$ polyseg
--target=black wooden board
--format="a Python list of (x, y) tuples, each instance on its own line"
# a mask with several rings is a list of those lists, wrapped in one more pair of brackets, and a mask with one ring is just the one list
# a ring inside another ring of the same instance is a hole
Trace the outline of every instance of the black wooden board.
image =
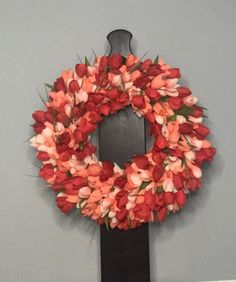
[[(149, 242), (148, 224), (145, 224), (138, 228), (126, 231), (121, 231), (117, 229), (107, 231), (105, 224), (100, 227), (101, 264), (101, 282), (150, 282)], [(145, 153), (146, 147), (146, 132), (144, 118), (138, 118), (135, 113), (133, 113), (130, 107), (128, 107), (113, 116), (106, 117), (99, 127), (99, 159), (102, 161), (108, 160), (116, 163), (122, 167), (125, 162), (130, 160), (135, 154), (141, 154)]]

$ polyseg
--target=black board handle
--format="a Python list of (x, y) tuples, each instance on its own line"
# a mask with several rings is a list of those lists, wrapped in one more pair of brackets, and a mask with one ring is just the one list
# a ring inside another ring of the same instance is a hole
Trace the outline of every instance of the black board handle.
[(109, 55), (116, 53), (120, 53), (122, 56), (127, 57), (128, 54), (133, 54), (131, 48), (131, 40), (133, 36), (132, 33), (126, 30), (122, 29), (118, 29), (113, 31), (112, 31), (107, 35), (107, 39), (110, 45), (110, 51)]

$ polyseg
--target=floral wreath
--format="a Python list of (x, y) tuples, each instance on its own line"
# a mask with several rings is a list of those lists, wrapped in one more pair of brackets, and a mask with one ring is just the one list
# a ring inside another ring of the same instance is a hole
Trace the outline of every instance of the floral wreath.
[[(172, 68), (157, 57), (154, 61), (150, 59), (143, 61), (131, 54), (126, 58), (117, 53), (110, 56), (95, 57), (95, 62), (91, 65), (86, 57), (84, 63), (77, 64), (74, 71), (70, 69), (63, 72), (53, 85), (46, 84), (50, 89), (44, 111), (38, 110), (33, 113), (35, 135), (31, 139), (31, 145), (37, 149), (37, 159), (43, 162), (39, 174), (57, 194), (56, 203), (63, 213), (68, 213), (74, 209), (78, 209), (83, 216), (89, 217), (101, 224), (105, 223), (108, 228), (117, 228), (125, 230), (139, 226), (143, 223), (156, 220), (160, 222), (164, 220), (168, 214), (178, 212), (186, 203), (187, 195), (200, 187), (201, 170), (202, 164), (206, 161), (211, 161), (216, 151), (205, 138), (209, 133), (209, 129), (202, 124), (203, 118), (203, 107), (196, 105), (197, 99), (188, 88), (179, 85), (180, 72), (178, 68)], [(104, 116), (116, 113), (130, 105), (138, 117), (144, 117), (148, 122), (150, 129), (150, 133), (154, 138), (154, 143), (151, 149), (143, 155), (135, 155), (130, 163), (126, 163), (123, 170), (117, 164), (107, 161), (101, 162), (95, 157), (96, 148), (91, 142), (90, 136), (102, 121)]]

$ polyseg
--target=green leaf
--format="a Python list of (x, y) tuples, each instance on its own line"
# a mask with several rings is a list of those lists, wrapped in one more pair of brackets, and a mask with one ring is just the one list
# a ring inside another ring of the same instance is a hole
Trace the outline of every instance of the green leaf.
[(162, 186), (156, 188), (156, 193), (160, 194), (160, 193), (164, 191)]
[(177, 115), (175, 113), (174, 115), (167, 118), (168, 123), (170, 121), (176, 121)]
[(181, 167), (186, 166), (186, 161), (187, 160), (183, 159), (182, 158)]
[(91, 48), (94, 55), (94, 62), (93, 65), (96, 61), (97, 56), (96, 53), (93, 48)]
[(162, 149), (163, 152), (168, 154), (169, 153), (169, 149), (170, 148), (166, 147)]
[(104, 222), (107, 230), (109, 231), (110, 227), (109, 226), (109, 220), (108, 213), (104, 218)]
[(79, 145), (79, 149), (82, 150), (83, 150), (83, 149), (85, 145), (84, 143), (80, 143)]
[(38, 89), (37, 88), (37, 92), (40, 99), (45, 106), (46, 104), (46, 103), (43, 97)]
[(90, 66), (90, 63), (87, 57), (85, 55), (85, 65)]
[(165, 102), (169, 99), (168, 96), (163, 96), (161, 97), (160, 97), (159, 101), (161, 102)]
[(132, 66), (131, 65), (130, 72), (131, 72), (135, 71), (141, 64), (142, 63), (142, 59), (145, 57), (148, 52), (149, 51), (145, 52), (143, 56), (141, 57), (137, 63)]
[(131, 224), (131, 220), (129, 214), (128, 213), (127, 219), (128, 225), (130, 228)]
[(140, 191), (146, 188), (151, 182), (152, 181), (143, 181), (140, 187), (139, 186), (139, 191)]
[(45, 86), (52, 90), (54, 89), (54, 86), (50, 84), (46, 83), (45, 82)]
[(175, 111), (175, 114), (184, 116), (184, 117), (188, 119), (189, 115), (191, 115), (193, 111), (193, 109), (185, 105), (183, 106), (178, 110)]
[(207, 110), (207, 108), (201, 106), (197, 106), (204, 110)]
[(159, 60), (159, 54), (158, 54), (155, 59), (153, 63), (154, 64), (158, 64)]

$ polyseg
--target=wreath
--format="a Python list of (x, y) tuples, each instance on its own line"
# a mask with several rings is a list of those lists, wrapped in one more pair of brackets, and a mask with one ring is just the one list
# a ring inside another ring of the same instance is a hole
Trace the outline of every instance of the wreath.
[[(201, 168), (205, 161), (211, 161), (216, 151), (209, 141), (205, 139), (209, 133), (209, 129), (203, 125), (204, 108), (196, 104), (197, 99), (188, 88), (179, 85), (180, 72), (179, 68), (172, 68), (161, 59), (157, 57), (154, 61), (147, 59), (142, 63), (141, 59), (131, 54), (126, 59), (119, 54), (108, 56), (95, 57), (94, 63), (90, 64), (86, 57), (84, 63), (80, 63), (75, 66), (75, 72), (71, 69), (62, 72), (61, 76), (52, 85), (46, 84), (50, 89), (44, 110), (38, 110), (33, 113), (35, 135), (31, 139), (31, 144), (37, 151), (37, 158), (42, 164), (39, 174), (57, 194), (56, 199), (57, 205), (64, 214), (76, 209), (84, 216), (89, 217), (101, 224), (105, 223), (108, 228), (117, 228), (125, 230), (139, 226), (143, 223), (157, 221), (162, 222), (168, 214), (178, 212), (186, 203), (188, 194), (200, 187), (200, 180), (202, 175)], [(130, 163), (126, 163), (123, 169), (116, 164), (108, 161), (99, 161), (95, 155), (96, 148), (91, 142), (91, 135), (103, 120), (104, 116), (114, 114), (130, 105), (138, 117), (144, 117), (150, 128), (150, 134), (155, 138), (152, 148), (143, 155), (135, 155)]]

